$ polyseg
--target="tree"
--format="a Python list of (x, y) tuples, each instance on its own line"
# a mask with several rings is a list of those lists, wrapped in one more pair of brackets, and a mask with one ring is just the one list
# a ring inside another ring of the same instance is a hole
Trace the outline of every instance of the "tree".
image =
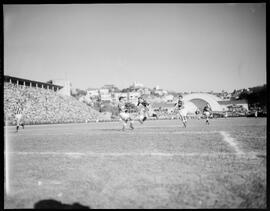
[(131, 87), (127, 87), (129, 88), (125, 88), (121, 90), (122, 93), (126, 93), (134, 91), (135, 89)]
[(77, 88), (76, 87), (75, 92), (71, 92), (71, 96), (72, 96), (78, 99), (82, 96), (85, 96), (86, 95), (86, 91), (85, 90), (81, 90)]
[(239, 95), (239, 100), (242, 99), (248, 99), (249, 93), (247, 90), (248, 89), (243, 89), (243, 90)]
[(250, 88), (251, 92), (248, 92), (245, 88), (239, 96), (239, 99), (245, 99), (248, 101), (249, 107), (260, 107), (265, 109), (266, 111), (267, 103), (267, 86), (266, 85), (260, 86)]

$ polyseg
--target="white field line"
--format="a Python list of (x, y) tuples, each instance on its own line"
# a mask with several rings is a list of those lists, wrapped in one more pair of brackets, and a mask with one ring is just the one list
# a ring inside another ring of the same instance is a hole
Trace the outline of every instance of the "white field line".
[[(89, 127), (93, 125), (99, 127), (99, 126), (102, 127), (102, 124), (105, 123), (109, 124), (120, 125), (120, 129), (122, 125), (121, 121), (113, 121), (111, 122), (101, 122), (95, 123), (97, 122), (81, 123), (75, 123), (57, 124), (49, 124), (31, 125), (25, 125), (25, 127), (30, 128), (35, 128), (42, 129), (42, 127), (49, 127), (54, 128), (59, 126), (60, 127), (66, 127), (68, 128), (70, 126), (81, 126), (85, 127), (89, 126)], [(136, 124), (138, 123), (135, 124), (139, 126), (136, 128), (141, 128), (148, 127), (146, 128), (157, 127), (163, 127), (165, 126), (159, 125), (149, 125), (145, 124), (141, 125), (140, 123)], [(174, 124), (166, 125), (166, 127), (173, 127), (181, 125), (181, 121), (179, 119), (179, 123)], [(12, 128), (17, 127), (13, 125), (5, 125), (4, 127), (9, 129)], [(137, 122), (136, 120), (135, 122)]]
[[(42, 131), (44, 130), (49, 131), (53, 130), (51, 131), (57, 130), (59, 125), (26, 125), (25, 128), (25, 130), (29, 131), (33, 130), (34, 131)], [(183, 126), (180, 124), (176, 124), (174, 125), (165, 125), (167, 126), (161, 125), (152, 126), (150, 125), (142, 125), (134, 126), (136, 131), (136, 129), (152, 128), (178, 128)], [(81, 124), (85, 127), (81, 128), (78, 128), (78, 130), (86, 130), (90, 131), (95, 130), (102, 130), (105, 129), (100, 126), (96, 125), (98, 127), (94, 128), (88, 128), (87, 125), (83, 125), (84, 123)], [(10, 131), (11, 131), (15, 130), (16, 126), (4, 126)], [(115, 130), (119, 129), (120, 132), (123, 125), (118, 123), (119, 125), (119, 127), (110, 128)], [(75, 125), (77, 124), (70, 124), (66, 125), (62, 125), (58, 128), (61, 128), (61, 126), (66, 126), (70, 125), (70, 126)], [(70, 130), (70, 127), (65, 127), (67, 128), (62, 128), (65, 129)], [(44, 126), (44, 128), (41, 127)]]
[[(88, 123), (67, 123), (51, 124), (43, 124), (29, 125), (25, 125), (26, 127), (31, 128), (48, 127), (52, 127), (52, 128), (56, 127), (60, 126), (58, 127), (63, 127), (67, 126), (65, 127), (76, 125), (76, 126), (80, 126), (90, 124), (88, 125), (93, 124), (99, 124), (95, 122), (90, 122)], [(12, 128), (17, 126), (11, 125), (6, 125), (3, 127)], [(113, 123), (115, 122), (111, 122), (109, 123)]]
[(239, 148), (236, 142), (235, 143), (235, 139), (231, 137), (229, 133), (224, 131), (220, 131), (220, 134), (223, 136), (223, 140), (228, 143), (228, 144), (232, 146), (238, 155), (240, 154), (244, 154)]
[(67, 156), (91, 156), (95, 157), (104, 156), (114, 157), (129, 156), (167, 156), (165, 157), (172, 156), (192, 156), (203, 155), (201, 156), (209, 155), (209, 153), (171, 153), (151, 152), (118, 152), (114, 153), (108, 152), (109, 153), (103, 152), (99, 152), (101, 153), (95, 152), (51, 152), (11, 152), (9, 153), (20, 155), (60, 155)]
[(138, 130), (138, 134), (149, 134), (147, 133), (152, 134), (212, 134), (219, 133), (219, 131), (159, 131), (161, 132), (157, 131), (147, 131), (139, 132)]
[[(87, 133), (79, 133), (82, 135), (93, 135), (106, 134), (111, 135), (109, 134), (126, 135), (131, 135), (150, 134), (154, 134), (158, 135), (163, 134), (215, 134), (221, 132), (219, 131), (159, 131), (161, 132), (155, 131), (133, 131), (127, 130), (129, 131), (124, 131), (118, 130), (120, 131), (115, 130), (117, 131), (87, 131)], [(11, 133), (8, 135), (15, 136), (25, 135), (36, 136), (50, 136), (69, 135), (76, 135), (77, 137), (78, 133), (77, 132), (73, 132), (51, 133), (27, 133), (23, 131), (21, 134), (20, 131), (17, 133)]]
[[(109, 153), (99, 152), (101, 153), (93, 152), (10, 152), (10, 154), (21, 155), (34, 155), (43, 156), (41, 155), (50, 156), (54, 155), (57, 156), (65, 156), (74, 157), (76, 158), (84, 156), (95, 157), (116, 157), (137, 156), (150, 156), (165, 157), (194, 156), (201, 157), (199, 156), (208, 157), (229, 156), (234, 156), (239, 154), (234, 153), (172, 153), (152, 152), (125, 152), (113, 153), (107, 152)], [(256, 156), (257, 154), (258, 153), (249, 153), (245, 154), (240, 154), (239, 155), (243, 155), (245, 157)], [(258, 154), (260, 155), (266, 155), (264, 154)]]
[[(135, 128), (135, 130), (130, 130), (128, 129), (125, 131), (120, 130), (122, 129), (114, 128), (106, 130), (97, 128), (93, 129), (89, 129), (85, 128), (83, 130), (79, 130), (81, 135), (88, 135), (111, 134), (126, 135), (155, 134), (159, 135), (160, 134), (213, 134), (222, 132), (220, 131), (187, 131), (189, 130), (181, 131), (142, 131), (139, 129), (147, 128), (151, 128), (152, 126), (147, 127), (143, 126), (144, 127)], [(60, 133), (51, 133), (57, 129), (53, 128), (43, 128), (35, 129), (31, 130), (31, 128), (28, 128), (24, 130), (20, 129), (18, 133), (15, 133), (15, 129), (11, 131), (12, 130), (7, 130), (6, 134), (9, 134), (11, 137), (16, 136), (24, 135), (37, 136), (43, 136), (41, 135), (48, 136), (71, 135), (78, 135), (77, 131), (78, 130), (74, 129), (74, 132), (68, 132), (63, 131)], [(266, 136), (244, 136), (240, 135), (239, 138), (247, 138), (262, 139), (266, 139)], [(177, 125), (173, 126), (168, 126), (171, 127), (177, 127)], [(47, 133), (43, 133), (44, 130)], [(65, 130), (70, 131), (70, 129)], [(161, 127), (159, 128), (163, 128), (165, 127)]]
[(264, 136), (247, 136), (239, 135), (239, 138), (246, 138), (259, 139), (265, 139), (268, 137)]

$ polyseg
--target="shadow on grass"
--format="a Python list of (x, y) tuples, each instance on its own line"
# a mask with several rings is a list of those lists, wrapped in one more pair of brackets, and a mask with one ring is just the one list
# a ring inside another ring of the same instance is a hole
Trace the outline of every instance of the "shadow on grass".
[(115, 129), (98, 129), (101, 131), (123, 131), (121, 129), (121, 125), (119, 128)]
[(90, 207), (82, 205), (78, 203), (77, 202), (72, 204), (73, 205), (68, 204), (60, 203), (62, 202), (52, 199), (48, 199), (44, 200), (41, 200), (35, 203), (34, 205), (34, 209), (91, 209)]

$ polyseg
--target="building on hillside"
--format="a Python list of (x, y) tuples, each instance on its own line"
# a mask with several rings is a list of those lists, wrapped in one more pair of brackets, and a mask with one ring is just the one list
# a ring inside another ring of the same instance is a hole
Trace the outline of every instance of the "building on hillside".
[(99, 89), (99, 94), (101, 95), (105, 95), (109, 94), (109, 89), (106, 89), (102, 88), (104, 89)]
[(133, 82), (133, 85), (132, 83), (131, 87), (136, 89), (137, 88), (142, 88), (145, 86), (141, 83), (137, 82)]
[(146, 95), (150, 95), (151, 94), (151, 90), (149, 88), (145, 88), (144, 90), (143, 88), (143, 94)]
[(101, 101), (104, 102), (112, 102), (112, 97), (110, 93), (106, 94), (101, 94), (100, 97)]
[(109, 89), (99, 89), (99, 92), (100, 100), (104, 102), (112, 102), (112, 97), (110, 92), (109, 94)]
[(74, 88), (72, 88), (71, 91), (71, 95), (76, 95), (78, 93), (76, 89)]
[(169, 93), (165, 90), (159, 89), (155, 89), (154, 92), (154, 94), (156, 94), (160, 96), (163, 96)]
[(87, 97), (92, 98), (97, 98), (99, 95), (99, 90), (97, 89), (87, 89), (86, 93)]
[(151, 90), (149, 88), (143, 87), (145, 88), (140, 88), (136, 91), (138, 92), (142, 95), (150, 95), (151, 94)]
[(104, 89), (108, 89), (110, 93), (117, 92), (119, 92), (119, 88), (112, 84), (109, 84), (105, 85), (101, 88)]
[(140, 92), (129, 92), (128, 95), (128, 101), (134, 104), (137, 104), (138, 100), (138, 99), (141, 95)]
[(152, 89), (157, 90), (161, 89), (160, 88), (159, 85), (157, 85)]
[(158, 85), (153, 88), (153, 93), (159, 96), (163, 96), (168, 94), (168, 91), (161, 89)]

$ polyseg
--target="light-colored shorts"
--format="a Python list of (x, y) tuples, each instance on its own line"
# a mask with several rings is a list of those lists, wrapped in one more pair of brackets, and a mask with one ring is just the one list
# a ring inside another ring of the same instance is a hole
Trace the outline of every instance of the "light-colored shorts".
[(139, 113), (140, 113), (140, 116), (148, 116), (149, 114), (148, 115), (149, 110), (145, 108), (141, 109)]
[(181, 109), (180, 108), (179, 113), (181, 116), (186, 116), (187, 114), (187, 110), (185, 109)]
[(16, 114), (15, 117), (18, 121), (19, 120), (22, 118), (22, 114)]
[(205, 111), (204, 114), (207, 118), (208, 117), (210, 116), (210, 112), (209, 111)]
[(122, 120), (126, 121), (130, 119), (130, 117), (129, 113), (122, 112), (121, 111), (119, 115)]

